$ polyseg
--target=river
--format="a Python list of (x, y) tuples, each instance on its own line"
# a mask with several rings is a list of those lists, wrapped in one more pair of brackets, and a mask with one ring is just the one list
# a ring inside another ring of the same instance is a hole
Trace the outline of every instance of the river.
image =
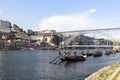
[[(101, 57), (95, 57), (97, 58), (91, 57), (87, 57), (86, 61), (80, 62), (63, 62), (59, 64), (49, 64), (50, 61), (58, 56), (58, 51), (56, 50), (31, 50), (33, 51), (27, 50), (10, 50), (6, 51), (0, 51), (0, 80), (82, 80), (87, 76), (99, 69), (107, 65), (112, 64), (116, 62), (120, 61), (120, 55), (119, 53), (110, 55), (108, 56), (104, 55)], [(80, 53), (80, 50), (77, 50), (78, 53)]]

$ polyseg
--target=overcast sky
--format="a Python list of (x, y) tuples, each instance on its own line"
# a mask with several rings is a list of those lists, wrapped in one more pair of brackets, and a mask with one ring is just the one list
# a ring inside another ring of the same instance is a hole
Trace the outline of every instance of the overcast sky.
[(12, 24), (16, 24), (22, 28), (27, 29), (31, 29), (35, 30), (39, 28), (40, 30), (49, 29), (53, 29), (59, 31), (68, 31), (86, 29), (90, 29), (114, 27), (120, 27), (120, 5), (120, 0), (0, 0), (0, 19), (3, 20), (7, 20), (11, 22)]

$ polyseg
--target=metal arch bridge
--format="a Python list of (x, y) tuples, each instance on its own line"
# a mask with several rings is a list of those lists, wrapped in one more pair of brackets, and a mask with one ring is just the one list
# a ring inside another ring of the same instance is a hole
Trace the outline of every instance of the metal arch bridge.
[(83, 48), (89, 48), (87, 47), (91, 48), (94, 47), (92, 48), (96, 47), (97, 48), (104, 47), (108, 48), (109, 46), (111, 48), (115, 46), (113, 45), (67, 45), (66, 47), (70, 48), (75, 47), (75, 48), (79, 47), (77, 48), (83, 47), (81, 48), (85, 47)]
[[(119, 26), (118, 28), (110, 28), (98, 29), (84, 30), (68, 31), (62, 32), (58, 32), (58, 34), (63, 34), (64, 36), (65, 37), (65, 34), (72, 34), (72, 36), (68, 38), (65, 39), (64, 37), (64, 40), (63, 41), (64, 47), (113, 47), (113, 45), (108, 45), (110, 46), (106, 45), (69, 45), (71, 41), (72, 41), (78, 36), (81, 34), (94, 33), (100, 33), (104, 35), (105, 35), (105, 34), (101, 32), (105, 31), (109, 31), (116, 30), (120, 30)], [(106, 35), (106, 36), (107, 36), (108, 35)]]
[(110, 28), (98, 29), (85, 30), (79, 30), (73, 31), (69, 31), (57, 32), (60, 33), (73, 33), (77, 32), (82, 33), (92, 32), (101, 31), (105, 31), (116, 30), (120, 30), (120, 27), (116, 27), (118, 28)]

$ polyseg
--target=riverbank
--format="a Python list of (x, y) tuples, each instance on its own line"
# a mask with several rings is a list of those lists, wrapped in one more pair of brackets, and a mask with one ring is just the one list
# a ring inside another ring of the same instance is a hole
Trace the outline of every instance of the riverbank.
[(103, 68), (92, 74), (86, 78), (84, 79), (87, 80), (120, 80), (120, 62), (118, 62), (116, 63)]

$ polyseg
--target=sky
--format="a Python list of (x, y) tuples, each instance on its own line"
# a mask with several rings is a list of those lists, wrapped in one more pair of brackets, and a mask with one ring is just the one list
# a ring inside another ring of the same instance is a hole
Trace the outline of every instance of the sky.
[(94, 29), (109, 28), (120, 27), (120, 9), (119, 11), (120, 5), (120, 0), (0, 0), (0, 20), (5, 20), (9, 21), (13, 24), (17, 24), (20, 27), (24, 29), (30, 29), (35, 30), (40, 29), (38, 30), (43, 30), (48, 29), (46, 30), (52, 29), (58, 31), (68, 31), (79, 30)]

